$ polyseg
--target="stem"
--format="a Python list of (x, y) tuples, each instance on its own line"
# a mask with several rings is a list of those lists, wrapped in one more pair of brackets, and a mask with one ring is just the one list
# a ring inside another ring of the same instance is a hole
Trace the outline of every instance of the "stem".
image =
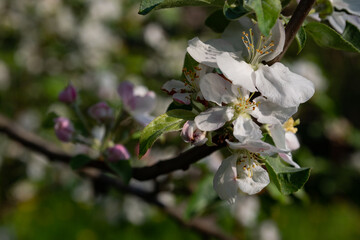
[(301, 0), (297, 7), (296, 8), (290, 20), (286, 26), (285, 29), (285, 42), (283, 50), (281, 54), (280, 54), (275, 58), (267, 63), (269, 66), (281, 60), (283, 56), (284, 55), (294, 39), (296, 35), (296, 34), (302, 25), (307, 16), (316, 0)]

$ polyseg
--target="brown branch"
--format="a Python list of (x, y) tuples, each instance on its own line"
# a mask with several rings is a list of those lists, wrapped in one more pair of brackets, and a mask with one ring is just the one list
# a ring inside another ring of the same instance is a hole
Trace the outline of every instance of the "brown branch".
[(295, 10), (290, 20), (286, 26), (285, 29), (285, 42), (283, 50), (277, 57), (267, 63), (269, 65), (271, 65), (281, 60), (284, 54), (285, 54), (295, 37), (297, 32), (298, 32), (308, 14), (312, 8), (312, 7), (316, 0), (301, 0)]
[[(182, 153), (177, 157), (165, 160), (161, 160), (152, 166), (139, 168), (133, 168), (133, 178), (139, 180), (147, 180), (155, 178), (160, 175), (169, 173), (173, 171), (181, 169), (186, 170), (192, 164), (207, 156), (213, 152), (225, 146), (224, 145), (214, 146), (211, 147), (204, 145), (202, 146), (192, 148)], [(73, 156), (63, 151), (48, 141), (45, 140), (33, 133), (25, 130), (4, 116), (0, 115), (0, 132), (2, 132), (12, 139), (20, 143), (24, 146), (34, 151), (45, 155), (52, 161), (60, 161), (65, 163), (69, 163)], [(85, 167), (92, 167), (107, 172), (113, 172), (103, 161), (92, 161)]]

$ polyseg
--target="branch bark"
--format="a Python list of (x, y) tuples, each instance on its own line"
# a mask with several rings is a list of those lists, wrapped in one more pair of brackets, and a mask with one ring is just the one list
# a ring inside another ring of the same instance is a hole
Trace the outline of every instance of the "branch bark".
[(285, 29), (285, 41), (284, 48), (281, 54), (280, 54), (275, 58), (266, 64), (271, 65), (281, 60), (291, 44), (307, 16), (316, 0), (301, 0), (295, 10), (290, 20), (286, 26)]

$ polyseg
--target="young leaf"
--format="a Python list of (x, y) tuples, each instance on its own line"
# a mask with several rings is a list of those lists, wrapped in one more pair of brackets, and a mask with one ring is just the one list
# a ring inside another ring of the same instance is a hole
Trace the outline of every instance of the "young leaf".
[(281, 4), (280, 0), (247, 0), (249, 1), (245, 1), (244, 6), (253, 10), (254, 10), (257, 18), (258, 24), (260, 30), (265, 36), (269, 36), (270, 31), (275, 24), (280, 14), (281, 10)]
[[(360, 49), (357, 49), (353, 43), (352, 43), (347, 40), (334, 30), (328, 26), (324, 24), (317, 22), (309, 22), (305, 27), (306, 32), (310, 35), (319, 46), (324, 47), (333, 48), (339, 50), (349, 51), (356, 52), (360, 53)], [(344, 35), (350, 40), (351, 40), (357, 45), (359, 44), (356, 40), (351, 37), (350, 30), (349, 30), (348, 34)]]
[(149, 124), (145, 127), (142, 133), (140, 138), (139, 149), (139, 158), (141, 158), (153, 144), (162, 134), (173, 131), (177, 131), (181, 129), (184, 123), (188, 120), (193, 120), (195, 116), (193, 112), (185, 110), (179, 109), (175, 109), (177, 110), (172, 110), (164, 114), (157, 117)]
[(355, 47), (359, 50), (360, 50), (360, 32), (358, 28), (351, 23), (350, 22), (346, 22), (346, 26), (342, 35), (343, 38), (349, 42)]
[(188, 6), (209, 6), (222, 7), (225, 1), (221, 0), (142, 0), (140, 4), (139, 14), (145, 15), (149, 13), (151, 10), (155, 9), (170, 8)]
[(130, 162), (126, 160), (121, 160), (119, 161), (113, 162), (107, 161), (107, 165), (119, 176), (124, 183), (128, 183), (130, 181), (132, 174), (132, 169), (130, 165)]
[(290, 167), (286, 166), (280, 158), (267, 157), (265, 162), (267, 170), (268, 170), (271, 181), (276, 185), (279, 191), (283, 194), (290, 194), (295, 192), (302, 188), (308, 179), (310, 175), (310, 168), (298, 168)]
[(93, 160), (88, 156), (84, 154), (80, 154), (75, 156), (70, 160), (70, 166), (73, 170), (77, 170), (83, 167), (87, 164)]
[(209, 175), (200, 182), (198, 187), (194, 193), (190, 198), (189, 202), (185, 211), (185, 217), (186, 219), (190, 219), (197, 215), (201, 214), (211, 202), (212, 201), (216, 198), (216, 194), (213, 188), (213, 176)]
[(249, 12), (248, 10), (244, 8), (243, 0), (237, 0), (233, 3), (229, 3), (229, 1), (225, 1), (225, 3), (223, 9), (223, 13), (226, 18), (230, 20), (234, 20), (239, 18), (243, 16)]
[(222, 33), (228, 25), (230, 21), (225, 17), (223, 12), (222, 10), (218, 10), (214, 12), (206, 19), (205, 24), (207, 26), (215, 32), (218, 33)]
[(306, 32), (304, 28), (302, 27), (301, 26), (295, 37), (296, 41), (298, 45), (298, 50), (297, 54), (299, 54), (301, 52), (305, 45), (307, 38)]

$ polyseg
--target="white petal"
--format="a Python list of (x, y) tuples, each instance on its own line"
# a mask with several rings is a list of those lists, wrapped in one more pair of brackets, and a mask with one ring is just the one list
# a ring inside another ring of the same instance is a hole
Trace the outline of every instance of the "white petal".
[(230, 203), (234, 203), (235, 199), (237, 195), (238, 188), (236, 178), (236, 166), (237, 156), (235, 155), (231, 155), (231, 156), (222, 161), (222, 162), (219, 168), (215, 174), (213, 181), (213, 187), (221, 199), (229, 201)]
[(299, 143), (298, 139), (294, 133), (292, 132), (287, 131), (285, 134), (285, 139), (287, 148), (292, 151), (296, 150), (300, 147), (300, 143)]
[(266, 170), (261, 167), (262, 166), (257, 165), (254, 167), (252, 167), (252, 176), (251, 174), (247, 169), (245, 165), (246, 164), (245, 162), (241, 162), (241, 163), (237, 168), (237, 180), (238, 186), (241, 191), (250, 195), (251, 195), (255, 194), (259, 192), (270, 183), (269, 175), (268, 174)]
[(360, 1), (358, 0), (332, 0), (332, 2), (333, 6), (340, 10), (343, 9), (347, 10), (349, 13), (360, 16)]
[(231, 149), (246, 149), (251, 152), (254, 152), (259, 153), (263, 155), (268, 155), (270, 156), (280, 152), (286, 153), (290, 151), (288, 151), (284, 149), (279, 149), (267, 143), (260, 140), (249, 140), (243, 143), (237, 142), (231, 142), (227, 140), (226, 141)]
[(300, 167), (297, 163), (293, 161), (292, 156), (292, 154), (290, 153), (279, 153), (279, 155), (284, 161), (297, 168), (301, 168)]
[(270, 48), (273, 50), (275, 50), (269, 54), (264, 56), (265, 57), (261, 57), (259, 62), (265, 61), (265, 62), (269, 61), (273, 59), (283, 51), (283, 49), (285, 41), (285, 30), (281, 20), (277, 20), (277, 21), (274, 26), (271, 30), (271, 36), (265, 44), (266, 45), (270, 44), (271, 42), (272, 41), (273, 41), (274, 47)]
[(154, 110), (154, 109), (156, 105), (156, 96), (154, 92), (152, 91), (147, 91), (145, 95), (141, 96), (134, 96), (135, 106), (135, 110), (134, 108), (133, 112), (138, 113), (144, 114), (145, 113), (149, 113)]
[(314, 86), (312, 82), (305, 78), (299, 75), (292, 72), (286, 67), (280, 63), (275, 63), (274, 65), (270, 66), (260, 64), (258, 69), (255, 73), (255, 84), (257, 88), (268, 100), (284, 107), (293, 107), (297, 106), (301, 103), (305, 102), (313, 96), (314, 92)]
[(134, 114), (133, 115), (133, 116), (137, 122), (144, 126), (148, 125), (155, 117), (149, 115), (145, 113), (146, 114), (136, 113)]
[(185, 85), (184, 82), (177, 80), (172, 80), (168, 81), (163, 85), (161, 89), (171, 95), (175, 93), (179, 92), (184, 89), (185, 89)]
[(235, 93), (236, 93), (236, 88), (233, 84), (217, 74), (213, 73), (210, 73), (206, 75), (200, 80), (200, 84), (199, 84), (201, 92), (204, 98), (209, 101), (213, 102), (221, 106), (223, 102), (224, 103), (229, 103), (236, 99), (237, 97)]
[(197, 37), (190, 40), (189, 39), (188, 45), (187, 52), (198, 62), (206, 65), (212, 67), (216, 68), (218, 67), (216, 61), (216, 56), (224, 52), (230, 51), (230, 52), (234, 51), (233, 47), (228, 43), (224, 40), (220, 39), (214, 39), (204, 43)]
[(231, 120), (234, 115), (234, 111), (232, 108), (224, 107), (213, 107), (201, 113), (197, 116), (195, 118), (195, 122), (198, 128), (203, 131), (213, 131), (218, 129), (222, 127), (226, 122)]
[(285, 122), (295, 113), (297, 112), (298, 108), (297, 106), (293, 107), (283, 107), (274, 103), (271, 102), (260, 96), (253, 100), (258, 103), (259, 103), (258, 107), (253, 110), (250, 114), (254, 117), (261, 123), (271, 124), (275, 124), (279, 122), (283, 124)]
[(261, 139), (262, 137), (262, 133), (259, 126), (249, 117), (247, 117), (247, 118), (242, 115), (240, 115), (234, 122), (234, 129), (233, 133), (236, 138), (241, 142), (245, 141), (247, 139)]
[(173, 95), (173, 99), (178, 102), (182, 104), (184, 104), (189, 105), (191, 102), (191, 94), (189, 93), (176, 93)]
[(281, 149), (287, 149), (286, 145), (285, 136), (285, 131), (283, 127), (283, 126), (280, 123), (269, 126), (269, 128), (270, 134), (275, 144), (275, 146)]
[(217, 63), (220, 69), (224, 75), (236, 85), (238, 85), (252, 92), (256, 91), (255, 85), (254, 84), (252, 75), (254, 71), (253, 70), (250, 64), (248, 64), (244, 61), (240, 61), (236, 60), (232, 57), (231, 57), (229, 53), (222, 53), (216, 57)]

